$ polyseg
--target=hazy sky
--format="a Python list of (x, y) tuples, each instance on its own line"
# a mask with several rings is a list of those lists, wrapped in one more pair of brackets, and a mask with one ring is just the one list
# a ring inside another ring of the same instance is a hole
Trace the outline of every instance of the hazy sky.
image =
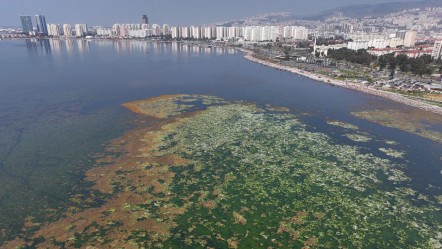
[(354, 4), (389, 2), (406, 2), (411, 0), (216, 0), (100, 0), (0, 0), (0, 26), (20, 26), (19, 15), (27, 15), (44, 14), (48, 23), (85, 23), (89, 25), (110, 25), (114, 23), (139, 23), (141, 14), (148, 14), (151, 23), (166, 23), (174, 25), (204, 24), (235, 19), (270, 12), (291, 12), (297, 14), (309, 14), (336, 7)]

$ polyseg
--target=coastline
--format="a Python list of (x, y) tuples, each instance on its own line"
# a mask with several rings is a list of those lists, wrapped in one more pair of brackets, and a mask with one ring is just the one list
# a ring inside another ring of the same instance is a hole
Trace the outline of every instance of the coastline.
[[(255, 57), (253, 52), (242, 48), (235, 47), (231, 47), (246, 54), (244, 58), (262, 65), (289, 72), (312, 79), (313, 80), (336, 86), (345, 88), (361, 92), (386, 98), (399, 103), (420, 109), (424, 111), (430, 112), (435, 114), (442, 115), (442, 107), (425, 103), (425, 102), (410, 98), (400, 94), (386, 91), (355, 83), (335, 79), (322, 75), (317, 74), (293, 67), (286, 66), (259, 59)], [(68, 39), (86, 40), (90, 41), (97, 40), (121, 40), (119, 39), (100, 39), (72, 38)], [(143, 39), (135, 39), (140, 41), (169, 43), (174, 41), (147, 40)], [(0, 40), (25, 40), (31, 38), (0, 38)], [(45, 39), (52, 39), (65, 40), (64, 38), (42, 38)], [(229, 49), (229, 46), (224, 47)], [(135, 40), (133, 39), (127, 39), (130, 40)]]
[(258, 63), (262, 65), (289, 72), (309, 78), (313, 80), (336, 86), (337, 86), (357, 91), (382, 97), (410, 106), (426, 111), (431, 112), (435, 114), (442, 115), (442, 108), (440, 107), (429, 104), (419, 101), (408, 98), (402, 95), (381, 90), (377, 89), (367, 86), (363, 86), (359, 84), (347, 82), (339, 80), (334, 79), (326, 76), (320, 75), (310, 72), (305, 71), (297, 68), (281, 65), (260, 59), (256, 58), (253, 53), (247, 50), (241, 49), (237, 49), (245, 53), (244, 58), (251, 61)]

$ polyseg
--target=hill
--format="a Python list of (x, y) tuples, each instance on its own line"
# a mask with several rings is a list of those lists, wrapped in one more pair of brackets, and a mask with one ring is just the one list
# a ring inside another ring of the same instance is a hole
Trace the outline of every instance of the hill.
[(390, 14), (395, 12), (399, 12), (404, 10), (417, 8), (438, 7), (442, 7), (442, 1), (438, 0), (423, 0), (425, 1), (405, 2), (397, 2), (374, 4), (366, 4), (352, 5), (333, 9), (324, 11), (310, 16), (306, 16), (302, 19), (317, 20), (322, 20), (328, 16), (332, 15), (338, 12), (343, 13), (343, 15), (348, 17), (355, 18), (360, 18), (369, 16), (374, 17), (379, 17)]
[(242, 26), (265, 25), (301, 25), (306, 22), (317, 21), (321, 21), (328, 17), (337, 13), (341, 13), (345, 16), (353, 18), (372, 17), (379, 17), (409, 9), (433, 7), (442, 7), (442, 0), (422, 0), (424, 1), (402, 2), (395, 2), (375, 4), (365, 4), (351, 5), (332, 9), (320, 12), (321, 13), (306, 15), (297, 15), (287, 12), (269, 13), (240, 19), (216, 23), (216, 25), (223, 26)]

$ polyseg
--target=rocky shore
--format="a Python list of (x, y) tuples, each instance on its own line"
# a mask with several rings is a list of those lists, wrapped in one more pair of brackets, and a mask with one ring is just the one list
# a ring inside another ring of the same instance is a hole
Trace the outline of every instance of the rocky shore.
[(416, 100), (411, 99), (404, 96), (400, 94), (389, 92), (366, 86), (360, 84), (352, 83), (335, 79), (296, 68), (282, 65), (256, 58), (253, 53), (249, 51), (240, 49), (246, 53), (245, 58), (251, 61), (267, 66), (281, 70), (287, 71), (303, 76), (307, 77), (314, 80), (337, 86), (362, 92), (387, 98), (400, 103), (421, 109), (422, 110), (430, 112), (437, 114), (442, 115), (442, 107), (436, 106)]

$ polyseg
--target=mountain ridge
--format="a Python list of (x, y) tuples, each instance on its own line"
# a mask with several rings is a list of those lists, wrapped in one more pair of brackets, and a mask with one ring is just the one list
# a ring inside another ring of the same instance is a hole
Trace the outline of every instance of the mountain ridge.
[(442, 0), (422, 0), (424, 1), (402, 2), (393, 2), (374, 4), (359, 4), (351, 5), (330, 9), (314, 14), (298, 15), (288, 12), (281, 12), (269, 13), (233, 20), (215, 23), (215, 25), (222, 26), (243, 26), (266, 25), (302, 25), (303, 22), (314, 21), (323, 21), (328, 17), (341, 12), (344, 16), (352, 18), (375, 17), (379, 17), (409, 9), (433, 7), (442, 7)]
[(438, 0), (422, 0), (424, 1), (402, 2), (391, 2), (375, 4), (358, 4), (341, 7), (323, 11), (317, 14), (309, 15), (304, 17), (304, 19), (322, 20), (326, 17), (331, 15), (334, 13), (339, 12), (343, 13), (344, 16), (353, 18), (372, 17), (378, 17), (386, 15), (392, 13), (402, 11), (409, 9), (419, 8), (436, 7), (442, 7), (442, 1)]

